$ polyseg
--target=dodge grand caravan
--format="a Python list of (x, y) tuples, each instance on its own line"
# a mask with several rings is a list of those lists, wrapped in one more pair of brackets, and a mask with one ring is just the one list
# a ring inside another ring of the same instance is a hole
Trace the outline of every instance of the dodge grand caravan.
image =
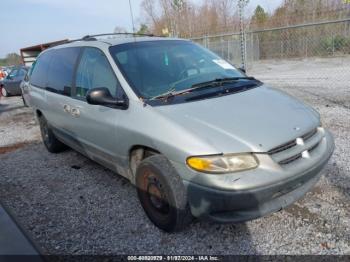
[(179, 230), (189, 223), (193, 217), (201, 218), (223, 223), (239, 222), (254, 219), (286, 207), (300, 198), (311, 189), (321, 176), (321, 171), (331, 156), (334, 148), (333, 137), (320, 123), (320, 116), (315, 110), (294, 98), (251, 77), (211, 52), (187, 40), (152, 37), (135, 37), (129, 36), (102, 40), (93, 36), (89, 36), (80, 40), (50, 48), (39, 55), (32, 69), (29, 86), (30, 103), (39, 121), (44, 144), (50, 153), (58, 153), (68, 146), (130, 180), (135, 185), (141, 205), (149, 218), (157, 227), (169, 232)]

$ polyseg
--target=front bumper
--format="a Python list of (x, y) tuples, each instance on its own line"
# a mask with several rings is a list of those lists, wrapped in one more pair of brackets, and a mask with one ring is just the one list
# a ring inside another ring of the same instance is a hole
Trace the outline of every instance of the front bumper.
[(326, 149), (318, 160), (317, 163), (302, 172), (299, 172), (287, 178), (267, 185), (246, 189), (235, 189), (230, 190), (224, 189), (220, 189), (206, 186), (187, 180), (183, 180), (188, 192), (188, 198), (192, 213), (196, 217), (203, 218), (223, 223), (240, 222), (254, 219), (265, 215), (272, 212), (278, 211), (296, 201), (306, 194), (317, 182), (321, 176), (321, 172), (331, 156), (334, 149), (334, 142), (331, 136), (327, 134)]

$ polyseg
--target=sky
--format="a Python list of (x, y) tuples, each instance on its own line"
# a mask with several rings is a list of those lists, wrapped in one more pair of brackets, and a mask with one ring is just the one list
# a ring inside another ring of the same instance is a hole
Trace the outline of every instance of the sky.
[[(0, 24), (2, 29), (0, 36), (0, 58), (5, 57), (6, 54), (14, 52), (19, 53), (19, 49), (30, 46), (43, 43), (65, 39), (72, 39), (79, 38), (85, 35), (112, 32), (116, 26), (125, 28), (129, 31), (132, 31), (132, 25), (130, 17), (129, 0), (7, 0), (2, 3), (1, 7)], [(252, 12), (258, 3), (268, 11), (272, 12), (275, 8), (281, 4), (282, 0), (251, 0), (246, 12)], [(131, 0), (135, 21), (135, 28), (142, 22), (142, 13), (140, 9), (141, 0)], [(192, 0), (196, 3), (200, 3), (203, 0)]]

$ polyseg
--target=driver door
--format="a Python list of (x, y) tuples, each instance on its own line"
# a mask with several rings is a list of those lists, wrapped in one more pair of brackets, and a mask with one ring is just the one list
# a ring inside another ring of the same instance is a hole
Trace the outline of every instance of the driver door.
[(17, 77), (19, 70), (17, 69), (13, 69), (7, 77), (5, 81), (5, 83), (6, 89), (8, 93), (13, 94), (15, 90), (14, 89), (15, 85), (17, 81), (16, 77)]

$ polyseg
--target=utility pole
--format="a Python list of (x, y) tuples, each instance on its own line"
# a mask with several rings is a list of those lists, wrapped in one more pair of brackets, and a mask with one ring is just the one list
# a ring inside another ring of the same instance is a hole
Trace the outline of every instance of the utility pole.
[(240, 19), (240, 39), (241, 55), (241, 59), (242, 65), (241, 63), (242, 68), (246, 69), (246, 38), (244, 24), (244, 7), (247, 5), (248, 1), (249, 0), (238, 0), (239, 13)]

